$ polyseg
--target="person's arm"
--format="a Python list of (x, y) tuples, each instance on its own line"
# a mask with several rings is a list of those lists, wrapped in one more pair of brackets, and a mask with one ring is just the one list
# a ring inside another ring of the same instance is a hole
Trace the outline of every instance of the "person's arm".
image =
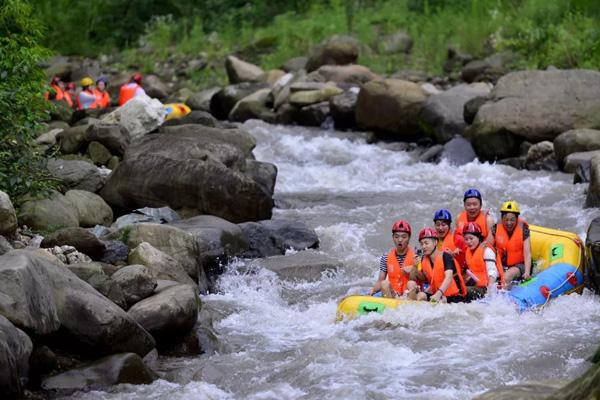
[(525, 265), (524, 273), (522, 279), (527, 280), (531, 278), (531, 269), (532, 265), (531, 254), (531, 246), (530, 239), (529, 237), (524, 241), (523, 245), (524, 247), (523, 251), (524, 259), (524, 267)]
[(444, 265), (444, 279), (442, 283), (436, 292), (431, 297), (430, 301), (439, 301), (443, 297), (445, 292), (451, 284), (453, 276), (456, 271), (454, 260), (452, 256), (447, 253), (442, 254)]
[(489, 280), (489, 284), (494, 284), (498, 277), (498, 271), (496, 263), (496, 257), (494, 252), (491, 248), (487, 247), (484, 251), (484, 260)]
[(381, 291), (381, 284), (386, 278), (388, 273), (381, 271), (379, 273), (378, 279), (374, 286), (373, 287), (369, 292), (369, 295), (373, 295), (376, 293)]

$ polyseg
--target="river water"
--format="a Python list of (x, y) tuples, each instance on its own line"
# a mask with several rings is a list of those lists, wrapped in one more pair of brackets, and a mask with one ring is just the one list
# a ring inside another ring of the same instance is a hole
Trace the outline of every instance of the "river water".
[(552, 302), (541, 313), (518, 313), (514, 306), (498, 295), (484, 304), (442, 305), (415, 304), (382, 314), (371, 314), (346, 323), (334, 323), (337, 303), (343, 296), (369, 289), (377, 277), (379, 256), (392, 246), (390, 227), (395, 219), (408, 218), (415, 232), (431, 223), (432, 212), (441, 207), (449, 208), (455, 216), (462, 208), (462, 193), (469, 187), (476, 187), (484, 194), (484, 208), (498, 209), (503, 200), (514, 199), (520, 202), (524, 217), (531, 223), (577, 232), (584, 238), (589, 221), (599, 214), (597, 209), (583, 210), (585, 185), (573, 185), (571, 174), (519, 171), (509, 167), (475, 162), (459, 167), (417, 163), (415, 153), (400, 151), (398, 144), (369, 144), (361, 134), (292, 127), (274, 126), (251, 120), (243, 126), (257, 138), (256, 159), (275, 163), (279, 167), (274, 218), (300, 219), (316, 229), (321, 241), (320, 251), (342, 261), (345, 267), (339, 273), (326, 275), (318, 282), (286, 282), (267, 270), (239, 272), (242, 261), (233, 262), (219, 283), (220, 293), (203, 296), (203, 307), (210, 311), (219, 341), (213, 353), (193, 358), (161, 358), (156, 368), (167, 378), (145, 386), (119, 385), (105, 392), (76, 393), (69, 398), (92, 399), (425, 399), (468, 399), (497, 386), (533, 381), (567, 381), (581, 374), (590, 365), (586, 360), (596, 349), (600, 335), (600, 300), (591, 294), (564, 296)]

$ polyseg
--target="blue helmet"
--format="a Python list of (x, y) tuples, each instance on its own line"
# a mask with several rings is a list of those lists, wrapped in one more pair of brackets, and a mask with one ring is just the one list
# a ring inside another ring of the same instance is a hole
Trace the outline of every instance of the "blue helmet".
[(475, 198), (479, 199), (480, 203), (482, 200), (482, 196), (480, 192), (477, 189), (471, 188), (466, 191), (465, 190), (463, 201), (464, 201), (469, 198)]
[(451, 213), (447, 210), (445, 209), (442, 209), (435, 211), (433, 219), (434, 222), (438, 220), (443, 220), (451, 222), (452, 221), (452, 217)]

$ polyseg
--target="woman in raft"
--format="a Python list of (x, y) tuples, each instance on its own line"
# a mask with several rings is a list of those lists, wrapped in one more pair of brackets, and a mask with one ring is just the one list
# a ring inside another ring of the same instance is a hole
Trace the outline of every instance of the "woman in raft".
[(460, 266), (464, 266), (466, 245), (465, 245), (463, 237), (455, 232), (452, 232), (451, 226), (452, 222), (452, 214), (446, 209), (441, 209), (436, 211), (435, 212), (433, 218), (434, 226), (438, 236), (437, 249), (440, 251), (446, 251), (453, 255), (457, 260)]

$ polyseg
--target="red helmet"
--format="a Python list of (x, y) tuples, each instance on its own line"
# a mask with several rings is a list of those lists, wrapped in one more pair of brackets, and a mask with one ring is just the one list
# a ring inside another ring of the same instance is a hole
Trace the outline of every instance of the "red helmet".
[(410, 225), (407, 221), (403, 220), (398, 220), (393, 224), (392, 229), (392, 233), (399, 232), (405, 232), (411, 235), (411, 229)]
[(473, 222), (469, 222), (464, 226), (462, 234), (471, 234), (479, 236), (483, 235), (482, 234), (482, 230), (478, 223)]
[(131, 80), (141, 85), (142, 81), (142, 75), (139, 73), (135, 73), (134, 75), (133, 73)]
[(425, 238), (433, 238), (438, 239), (438, 234), (436, 230), (432, 228), (426, 227), (421, 230), (419, 234), (419, 241)]
[(50, 84), (53, 85), (58, 85), (61, 80), (61, 78), (57, 76), (54, 76), (51, 80)]

